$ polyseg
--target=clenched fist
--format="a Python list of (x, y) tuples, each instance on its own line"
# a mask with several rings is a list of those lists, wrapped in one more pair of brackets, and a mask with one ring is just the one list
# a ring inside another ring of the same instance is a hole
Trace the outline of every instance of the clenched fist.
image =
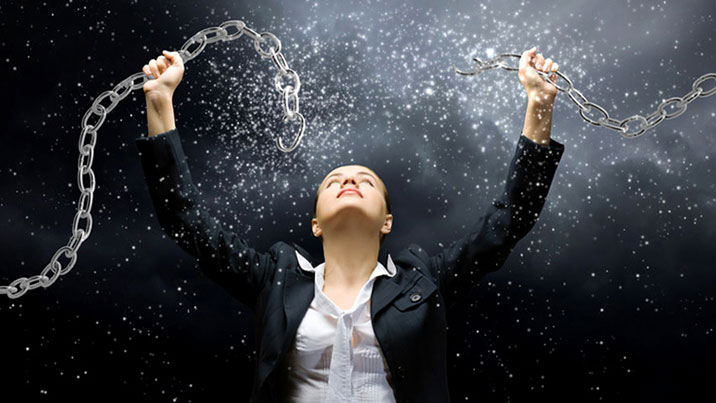
[(178, 52), (171, 52), (164, 50), (163, 55), (151, 60), (143, 66), (142, 71), (146, 74), (155, 78), (146, 82), (142, 85), (146, 96), (157, 94), (172, 96), (176, 88), (182, 79), (184, 72), (184, 66), (183, 61)]
[(542, 103), (553, 103), (558, 89), (553, 85), (545, 81), (537, 72), (537, 70), (547, 73), (553, 72), (548, 78), (554, 82), (557, 77), (555, 73), (558, 68), (558, 64), (553, 62), (550, 58), (545, 59), (542, 54), (537, 54), (537, 49), (534, 47), (522, 53), (519, 63), (519, 71), (518, 75), (521, 82), (527, 91), (528, 97)]

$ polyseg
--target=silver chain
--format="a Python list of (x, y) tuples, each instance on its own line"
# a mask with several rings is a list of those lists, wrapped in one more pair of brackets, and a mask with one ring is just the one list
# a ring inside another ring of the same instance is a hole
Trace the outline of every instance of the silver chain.
[[(298, 74), (289, 67), (281, 51), (281, 42), (274, 34), (267, 32), (259, 33), (248, 27), (244, 22), (237, 20), (229, 20), (216, 27), (211, 27), (200, 31), (190, 38), (186, 42), (178, 52), (185, 63), (193, 59), (203, 51), (206, 45), (214, 42), (234, 40), (244, 35), (252, 39), (256, 52), (263, 58), (270, 58), (278, 71), (274, 79), (274, 85), (281, 97), (284, 115), (283, 122), (299, 120), (300, 125), (298, 133), (291, 146), (285, 147), (279, 135), (276, 141), (277, 148), (283, 152), (291, 152), (298, 146), (303, 136), (306, 124), (305, 118), (299, 111), (299, 101), (298, 94), (301, 85)], [(229, 34), (227, 29), (231, 27), (236, 29), (235, 33)], [(288, 80), (284, 85), (283, 79)], [(261, 46), (268, 45), (268, 49)]]
[[(19, 298), (29, 290), (35, 289), (41, 286), (46, 288), (53, 284), (59, 277), (68, 273), (76, 263), (78, 250), (90, 235), (92, 227), (92, 217), (90, 213), (96, 182), (92, 165), (97, 137), (97, 132), (104, 122), (107, 115), (132, 91), (143, 88), (144, 83), (152, 79), (142, 71), (129, 76), (111, 90), (105, 91), (98, 96), (82, 118), (82, 128), (78, 145), (79, 152), (77, 181), (80, 192), (77, 211), (72, 224), (72, 235), (66, 245), (59, 248), (40, 274), (27, 278), (21, 276), (6, 286), (0, 286), (0, 295), (5, 294), (12, 299)], [(278, 71), (274, 81), (276, 90), (281, 94), (284, 114), (283, 122), (300, 120), (299, 133), (290, 147), (285, 147), (279, 137), (276, 141), (277, 148), (283, 152), (293, 151), (302, 139), (306, 123), (304, 117), (299, 113), (298, 94), (300, 87), (299, 77), (295, 71), (291, 70), (281, 52), (281, 43), (277, 37), (267, 32), (259, 33), (247, 27), (241, 20), (229, 20), (216, 27), (208, 28), (200, 31), (184, 43), (179, 53), (185, 63), (191, 60), (204, 50), (207, 43), (233, 40), (245, 34), (254, 41), (255, 50), (264, 58), (271, 58)], [(64, 268), (59, 260), (62, 255), (69, 260)], [(230, 35), (226, 29), (232, 27), (238, 31)], [(102, 103), (107, 97), (111, 101), (106, 107)], [(270, 41), (268, 51), (261, 46)], [(95, 120), (90, 125), (89, 120), (94, 114)], [(288, 78), (288, 82), (283, 85), (283, 78)], [(188, 49), (197, 44), (193, 51)]]
[[(536, 71), (544, 80), (556, 87), (558, 91), (565, 92), (579, 109), (579, 114), (584, 120), (593, 125), (605, 127), (617, 131), (623, 136), (629, 138), (637, 137), (660, 123), (665, 119), (672, 119), (678, 117), (686, 111), (688, 104), (698, 97), (707, 97), (716, 93), (716, 87), (707, 91), (699, 86), (711, 78), (716, 84), (716, 73), (706, 73), (693, 82), (691, 91), (681, 97), (673, 97), (663, 100), (654, 112), (645, 117), (637, 114), (621, 120), (612, 119), (604, 108), (590, 101), (578, 90), (574, 86), (570, 79), (559, 71), (553, 72), (568, 84), (562, 87), (549, 79), (550, 74), (540, 71)], [(454, 70), (460, 75), (478, 75), (485, 71), (499, 67), (509, 71), (519, 71), (519, 67), (510, 67), (505, 60), (508, 56), (520, 59), (521, 55), (513, 53), (504, 53), (498, 55), (494, 58), (484, 61), (478, 58), (473, 58), (476, 64), (474, 71), (462, 71), (453, 66)], [(596, 120), (585, 115), (591, 112), (593, 107), (603, 115)], [(634, 129), (630, 132), (629, 123), (634, 121), (639, 122), (639, 127)], [(674, 106), (676, 110), (670, 113), (665, 108)]]

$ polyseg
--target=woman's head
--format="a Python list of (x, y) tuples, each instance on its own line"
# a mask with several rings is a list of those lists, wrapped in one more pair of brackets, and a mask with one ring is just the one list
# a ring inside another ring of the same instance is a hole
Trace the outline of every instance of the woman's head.
[(370, 228), (375, 228), (376, 234), (380, 239), (381, 246), (386, 234), (390, 232), (392, 221), (392, 212), (387, 190), (384, 183), (374, 171), (364, 166), (358, 165), (344, 165), (336, 168), (329, 172), (318, 187), (315, 200), (312, 224), (314, 235), (323, 238), (324, 229), (333, 225), (338, 225), (346, 220), (360, 220)]

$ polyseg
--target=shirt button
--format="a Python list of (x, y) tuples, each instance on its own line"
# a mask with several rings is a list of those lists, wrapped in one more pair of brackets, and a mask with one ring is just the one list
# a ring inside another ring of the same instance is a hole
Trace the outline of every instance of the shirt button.
[(412, 293), (414, 294), (410, 295), (410, 299), (412, 302), (416, 302), (420, 300), (421, 299), (421, 295), (418, 293)]

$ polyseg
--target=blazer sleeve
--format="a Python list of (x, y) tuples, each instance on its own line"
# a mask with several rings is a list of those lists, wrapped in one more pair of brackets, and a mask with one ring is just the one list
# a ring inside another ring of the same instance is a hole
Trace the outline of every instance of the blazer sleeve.
[(257, 252), (235, 233), (226, 229), (202, 207), (198, 190), (193, 182), (177, 129), (172, 130), (150, 137), (138, 137), (136, 141), (145, 178), (151, 198), (160, 226), (180, 247), (196, 259), (200, 270), (208, 277), (220, 285), (241, 302), (253, 309), (261, 289), (273, 280), (277, 260), (276, 253), (272, 247), (268, 253)]
[(430, 257), (421, 247), (414, 244), (409, 249), (423, 261), (427, 262), (427, 266), (438, 285), (448, 308), (467, 295), (486, 274), (497, 270), (502, 266), (518, 241), (530, 231), (536, 222), (543, 207), (556, 170), (564, 150), (564, 145), (552, 139), (548, 145), (540, 145), (521, 134), (513, 157), (510, 164), (505, 188), (500, 197), (492, 202), (485, 213), (472, 224), (467, 234), (437, 254)]

